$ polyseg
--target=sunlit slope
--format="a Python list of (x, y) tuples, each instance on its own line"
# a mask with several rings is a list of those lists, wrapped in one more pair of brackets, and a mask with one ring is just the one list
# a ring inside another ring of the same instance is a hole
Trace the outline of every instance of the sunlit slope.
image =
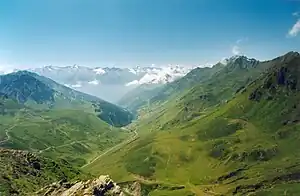
[(119, 102), (120, 105), (125, 107), (129, 109), (134, 112), (139, 110), (150, 105), (157, 104), (161, 104), (179, 95), (197, 84), (206, 80), (210, 78), (213, 74), (217, 72), (225, 66), (219, 63), (211, 68), (207, 67), (203, 68), (196, 68), (192, 70), (183, 77), (172, 82), (164, 85), (155, 86), (153, 85), (141, 85), (137, 87), (131, 91), (121, 98)]
[(280, 62), (284, 56), (268, 61), (261, 62), (242, 56), (233, 57), (228, 61), (226, 65), (219, 63), (211, 68), (199, 68), (195, 69), (179, 80), (169, 84), (166, 86), (173, 86), (175, 90), (169, 98), (163, 101), (150, 102), (151, 104), (142, 108), (139, 113), (139, 117), (143, 119), (138, 125), (149, 125), (153, 129), (168, 129), (168, 127), (172, 127), (200, 117), (204, 114), (227, 102), (238, 92), (257, 78), (270, 67), (277, 63), (275, 62)]
[(81, 165), (85, 164), (87, 160), (91, 159), (104, 150), (117, 144), (126, 139), (130, 135), (127, 131), (113, 127), (98, 118), (95, 114), (85, 112), (78, 110), (58, 110), (54, 109), (50, 110), (42, 110), (38, 111), (24, 108), (22, 108), (17, 111), (8, 113), (11, 110), (6, 109), (7, 112), (0, 116), (1, 121), (0, 136), (0, 147), (27, 150), (55, 158), (64, 158), (75, 164)]
[[(256, 195), (296, 195), (300, 191), (298, 187), (300, 168), (299, 164), (300, 158), (300, 152), (298, 147), (300, 127), (298, 123), (300, 116), (299, 112), (300, 88), (299, 82), (300, 72), (300, 57), (298, 53), (289, 53), (277, 62), (264, 74), (235, 95), (234, 98), (197, 118), (185, 123), (175, 124), (167, 129), (146, 134), (142, 134), (139, 139), (100, 160), (89, 167), (87, 171), (99, 172), (108, 171), (115, 179), (124, 180), (136, 179), (175, 184), (185, 186), (185, 190), (190, 191), (198, 195), (212, 194), (235, 195), (245, 195), (249, 193)], [(172, 195), (172, 191), (167, 194)]]

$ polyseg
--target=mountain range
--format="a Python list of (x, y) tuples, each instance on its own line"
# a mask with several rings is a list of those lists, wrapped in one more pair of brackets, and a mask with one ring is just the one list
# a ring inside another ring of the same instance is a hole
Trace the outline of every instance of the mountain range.
[[(165, 89), (171, 88), (169, 93), (156, 92), (155, 96), (162, 94), (149, 103), (138, 108), (139, 117), (137, 122), (131, 126), (140, 131), (140, 138), (132, 143), (102, 159), (101, 162), (95, 162), (86, 170), (100, 173), (107, 171), (116, 180), (134, 180), (141, 179), (142, 181), (167, 183), (184, 186), (184, 190), (192, 192), (184, 195), (299, 195), (299, 153), (296, 146), (298, 142), (299, 132), (299, 76), (300, 54), (296, 52), (290, 52), (284, 55), (268, 61), (258, 61), (241, 56), (232, 58), (225, 62), (221, 62), (210, 68), (197, 68), (182, 78), (166, 85)], [(150, 191), (155, 195), (181, 195), (173, 190), (165, 191), (154, 188)], [(206, 77), (199, 77), (202, 73)]]
[(156, 66), (146, 67), (122, 68), (108, 67), (102, 68), (100, 67), (94, 68), (75, 65), (73, 66), (60, 67), (54, 66), (47, 66), (40, 68), (30, 69), (30, 71), (37, 73), (40, 75), (53, 79), (59, 83), (69, 87), (101, 98), (110, 102), (117, 103), (122, 96), (141, 84), (156, 85), (161, 85), (175, 80), (185, 75), (191, 68), (180, 66), (174, 66), (154, 67)]
[(130, 133), (119, 128), (132, 122), (133, 115), (127, 110), (96, 97), (72, 89), (58, 83), (50, 79), (28, 71), (20, 71), (0, 76), (0, 117), (1, 121), (0, 136), (0, 147), (22, 150), (27, 150), (53, 158), (62, 158), (71, 162), (76, 165), (82, 165), (86, 163), (86, 160), (95, 156), (95, 151), (101, 151), (125, 139)]
[[(130, 113), (124, 109), (114, 105), (99, 98), (77, 91), (65, 86), (58, 83), (50, 79), (28, 71), (19, 71), (4, 75), (0, 75), (0, 93), (6, 95), (6, 97), (17, 101), (18, 103), (41, 108), (41, 107), (48, 108), (64, 108), (81, 109), (93, 111), (97, 110), (99, 113), (99, 117), (103, 119), (108, 123), (118, 125), (121, 121), (119, 120), (125, 118), (124, 123), (130, 123), (132, 117)], [(119, 116), (118, 122), (110, 120), (114, 118), (119, 115), (124, 116), (122, 118)]]
[[(0, 137), (1, 155), (0, 164), (4, 174), (0, 178), (0, 194), (9, 195), (62, 195), (66, 194), (109, 195), (159, 196), (164, 195), (253, 195), (264, 196), (299, 195), (300, 152), (298, 146), (299, 142), (300, 102), (300, 54), (296, 52), (289, 52), (283, 55), (267, 61), (261, 61), (243, 56), (234, 56), (221, 61), (210, 67), (198, 67), (175, 79), (161, 84), (133, 82), (139, 85), (127, 93), (118, 103), (127, 109), (122, 108), (91, 95), (86, 94), (67, 87), (46, 77), (27, 71), (22, 71), (0, 76)], [(128, 110), (133, 111), (138, 117), (133, 121), (133, 116)], [(108, 174), (115, 182), (103, 176)]]
[[(175, 97), (182, 93), (199, 84), (208, 80), (213, 77), (220, 78), (219, 80), (220, 84), (214, 84), (217, 85), (222, 85), (222, 79), (221, 77), (226, 76), (225, 72), (230, 72), (234, 70), (234, 69), (247, 71), (252, 68), (254, 68), (259, 64), (258, 60), (244, 56), (240, 56), (236, 55), (227, 59), (224, 59), (211, 67), (198, 67), (192, 70), (184, 76), (165, 85), (162, 85), (156, 88), (152, 88), (152, 86), (146, 85), (142, 85), (134, 89), (121, 98), (118, 103), (123, 106), (133, 111), (135, 111), (146, 104), (158, 102), (163, 102), (170, 99)], [(243, 75), (237, 76), (242, 77)]]

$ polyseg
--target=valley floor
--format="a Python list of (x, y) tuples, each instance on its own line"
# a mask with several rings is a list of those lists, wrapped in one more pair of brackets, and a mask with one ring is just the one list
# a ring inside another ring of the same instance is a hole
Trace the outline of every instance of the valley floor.
[(79, 116), (77, 110), (54, 110), (37, 112), (22, 110), (13, 117), (9, 116), (0, 116), (1, 121), (0, 136), (0, 147), (27, 150), (49, 157), (58, 158), (63, 158), (79, 166), (87, 164), (86, 160), (92, 159), (102, 153), (126, 140), (129, 136), (131, 139), (131, 134), (128, 130), (124, 130), (117, 128), (112, 128), (107, 124), (100, 120), (95, 114), (82, 112), (81, 112)]

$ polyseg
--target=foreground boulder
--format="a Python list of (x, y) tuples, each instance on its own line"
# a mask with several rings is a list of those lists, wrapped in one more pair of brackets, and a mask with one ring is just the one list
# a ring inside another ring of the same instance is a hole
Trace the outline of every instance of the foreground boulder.
[(37, 193), (37, 195), (50, 196), (125, 196), (121, 189), (117, 184), (112, 181), (108, 175), (102, 175), (98, 178), (93, 180), (89, 180), (84, 182), (83, 181), (79, 181), (74, 183), (70, 183), (65, 181), (59, 181), (61, 182), (51, 184), (51, 185), (44, 188)]

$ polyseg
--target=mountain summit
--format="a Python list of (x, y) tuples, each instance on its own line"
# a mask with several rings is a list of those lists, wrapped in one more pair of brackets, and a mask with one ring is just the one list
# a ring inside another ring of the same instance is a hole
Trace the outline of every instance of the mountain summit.
[(147, 84), (162, 85), (173, 81), (183, 76), (191, 70), (191, 68), (180, 66), (169, 66), (157, 67), (153, 66), (149, 67), (142, 67), (138, 66), (131, 68), (99, 67), (93, 68), (75, 65), (73, 66), (58, 67), (56, 66), (47, 66), (40, 68), (32, 69), (31, 71), (52, 79), (59, 83), (69, 87), (86, 93), (91, 94), (111, 102), (117, 102), (121, 97), (134, 88), (140, 85)]
[(220, 63), (229, 67), (236, 68), (234, 67), (239, 66), (241, 68), (248, 68), (256, 66), (259, 62), (259, 61), (253, 58), (248, 58), (247, 56), (241, 55), (236, 55), (229, 58), (223, 59)]
[(37, 103), (40, 104), (45, 103), (50, 104), (54, 102), (54, 99), (55, 91), (47, 86), (46, 84), (36, 78), (36, 74), (25, 71), (20, 71), (18, 72), (0, 76), (0, 92), (6, 95), (11, 98), (15, 99), (21, 103), (24, 103), (30, 100), (32, 100)]
[(0, 76), (0, 93), (7, 96), (7, 98), (15, 100), (21, 104), (26, 105), (31, 107), (46, 108), (67, 108), (87, 110), (95, 111), (99, 112), (99, 117), (103, 120), (110, 124), (118, 126), (122, 126), (127, 124), (131, 122), (132, 116), (128, 111), (115, 105), (94, 96), (89, 95), (72, 89), (65, 86), (57, 83), (50, 79), (28, 71), (19, 71), (9, 74)]

